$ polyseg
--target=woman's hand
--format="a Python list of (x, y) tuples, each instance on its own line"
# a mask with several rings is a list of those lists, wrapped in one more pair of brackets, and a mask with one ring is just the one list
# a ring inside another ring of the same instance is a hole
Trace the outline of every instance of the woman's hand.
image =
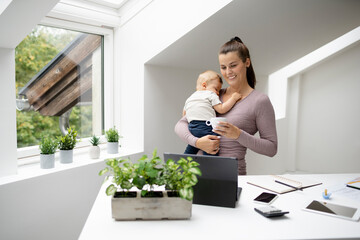
[(237, 127), (230, 123), (226, 122), (219, 122), (219, 123), (216, 129), (212, 130), (216, 133), (222, 136), (224, 136), (231, 139), (238, 139), (241, 133), (241, 130)]
[(211, 135), (206, 135), (206, 136), (199, 138), (196, 142), (196, 147), (200, 149), (209, 154), (216, 154), (219, 150), (220, 138), (219, 136)]

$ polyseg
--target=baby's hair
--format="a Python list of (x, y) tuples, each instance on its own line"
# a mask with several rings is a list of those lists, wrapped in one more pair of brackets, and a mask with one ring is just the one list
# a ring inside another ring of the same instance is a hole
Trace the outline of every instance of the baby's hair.
[[(203, 72), (198, 76), (196, 88), (199, 89), (204, 81), (205, 82), (207, 83), (207, 84), (213, 81), (218, 79), (222, 85), (223, 83), (223, 81), (220, 75), (214, 71), (210, 70), (208, 70)], [(209, 75), (213, 75), (216, 77), (211, 76)]]

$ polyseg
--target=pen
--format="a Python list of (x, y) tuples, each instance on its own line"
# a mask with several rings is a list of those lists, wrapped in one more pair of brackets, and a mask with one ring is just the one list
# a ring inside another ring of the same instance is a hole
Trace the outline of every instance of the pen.
[(289, 187), (293, 188), (297, 190), (301, 190), (302, 192), (302, 188), (300, 188), (293, 186), (290, 185), (277, 180), (274, 181), (277, 183), (282, 184)]

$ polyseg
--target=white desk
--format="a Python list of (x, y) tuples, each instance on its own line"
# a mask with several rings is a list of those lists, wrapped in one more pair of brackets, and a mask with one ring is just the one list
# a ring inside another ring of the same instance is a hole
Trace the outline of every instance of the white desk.
[[(280, 218), (266, 218), (254, 211), (254, 207), (262, 206), (251, 201), (264, 190), (246, 183), (247, 180), (257, 176), (239, 176), (239, 186), (243, 188), (237, 208), (227, 208), (197, 205), (193, 204), (191, 220), (131, 221), (114, 221), (111, 217), (111, 198), (105, 195), (105, 184), (101, 189), (79, 238), (83, 240), (96, 239), (208, 239), (332, 239), (348, 239), (353, 238), (360, 239), (360, 222), (355, 222), (308, 212), (301, 210), (307, 203), (314, 199), (322, 200), (321, 194), (324, 189), (347, 181), (359, 176), (359, 174), (337, 174), (307, 175), (319, 179), (324, 184), (303, 190), (280, 195), (273, 205), (281, 209), (290, 211), (290, 213)], [(356, 207), (360, 207), (360, 201), (341, 194), (334, 193), (330, 202)]]

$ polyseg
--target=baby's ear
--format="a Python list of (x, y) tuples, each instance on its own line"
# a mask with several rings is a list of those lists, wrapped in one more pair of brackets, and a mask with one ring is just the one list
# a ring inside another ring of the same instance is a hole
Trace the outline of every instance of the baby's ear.
[(206, 82), (203, 82), (201, 86), (203, 87), (201, 88), (206, 88), (206, 84), (207, 86)]

